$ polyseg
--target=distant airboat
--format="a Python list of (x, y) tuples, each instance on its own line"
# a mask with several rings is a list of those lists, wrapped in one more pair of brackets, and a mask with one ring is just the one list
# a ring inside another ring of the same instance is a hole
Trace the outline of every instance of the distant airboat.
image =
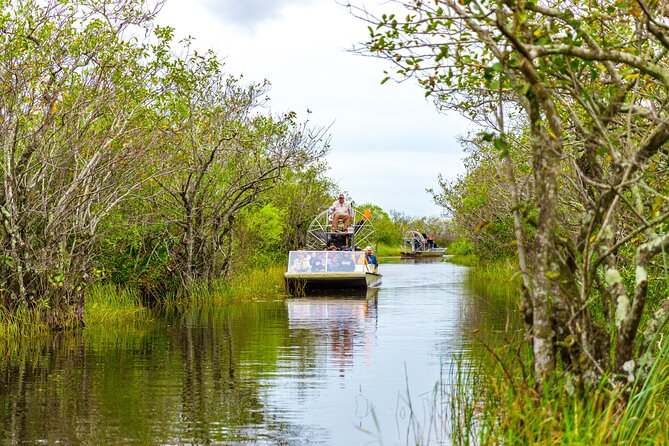
[(416, 258), (441, 257), (445, 254), (445, 248), (438, 248), (434, 242), (426, 237), (423, 233), (411, 230), (405, 232), (403, 235), (403, 244), (401, 254), (400, 252), (402, 258)]

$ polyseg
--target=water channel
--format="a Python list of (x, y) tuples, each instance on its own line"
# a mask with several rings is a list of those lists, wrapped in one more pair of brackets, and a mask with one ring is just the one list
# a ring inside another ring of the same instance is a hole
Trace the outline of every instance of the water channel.
[(56, 337), (36, 355), (19, 355), (0, 364), (0, 444), (151, 444), (300, 445), (449, 444), (444, 409), (448, 406), (449, 382), (456, 358), (464, 365), (475, 343), (470, 333), (503, 329), (510, 311), (466, 282), (466, 268), (443, 262), (411, 263), (383, 263), (380, 270), (384, 275), (381, 288), (362, 296), (314, 297), (237, 304), (158, 315), (151, 321), (115, 327), (88, 327), (82, 335)]

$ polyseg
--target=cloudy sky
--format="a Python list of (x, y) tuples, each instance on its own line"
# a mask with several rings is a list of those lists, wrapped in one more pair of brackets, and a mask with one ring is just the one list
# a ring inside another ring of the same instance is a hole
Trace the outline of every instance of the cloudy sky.
[[(294, 110), (301, 119), (306, 119), (307, 110), (311, 110), (310, 121), (316, 126), (330, 126), (331, 152), (326, 158), (331, 168), (329, 175), (350, 198), (358, 203), (371, 202), (387, 211), (394, 210), (413, 216), (438, 216), (441, 212), (425, 189), (437, 186), (437, 174), (452, 179), (463, 173), (462, 152), (455, 139), (464, 133), (470, 124), (460, 116), (439, 114), (417, 85), (411, 82), (380, 84), (384, 69), (391, 68), (386, 61), (352, 54), (346, 50), (367, 38), (367, 26), (333, 0), (167, 0), (158, 18), (158, 23), (174, 26), (177, 38), (193, 36), (198, 49), (212, 49), (224, 60), (227, 71), (233, 75), (241, 75), (250, 82), (271, 81), (271, 111), (278, 113)], [(383, 0), (365, 0), (368, 6), (378, 5)]]

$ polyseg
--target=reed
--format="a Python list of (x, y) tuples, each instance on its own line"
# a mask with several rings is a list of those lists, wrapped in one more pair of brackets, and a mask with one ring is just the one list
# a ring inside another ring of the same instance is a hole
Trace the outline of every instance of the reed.
[(574, 395), (568, 375), (556, 375), (540, 394), (534, 391), (529, 347), (518, 341), (496, 349), (483, 349), (489, 353), (458, 359), (458, 366), (451, 377), (454, 387), (450, 400), (448, 429), (454, 445), (510, 444), (554, 445), (558, 444), (589, 445), (653, 445), (669, 443), (669, 415), (666, 396), (669, 391), (669, 359), (667, 343), (663, 343), (651, 373), (645, 382), (635, 383), (630, 397), (626, 400), (618, 391), (612, 390), (605, 379), (599, 386), (590, 387), (582, 396)]
[(143, 305), (138, 292), (130, 288), (124, 288), (109, 284), (97, 284), (90, 287), (87, 292), (85, 319), (87, 326), (101, 324), (111, 321), (115, 321), (131, 319), (142, 319), (148, 317), (150, 310)]
[(657, 387), (644, 387), (625, 405), (620, 397), (603, 386), (590, 389), (585, 397), (578, 398), (568, 392), (569, 384), (566, 379), (556, 379), (540, 396), (529, 389), (512, 385), (499, 374), (493, 374), (485, 365), (482, 372), (470, 367), (467, 373), (461, 376), (451, 402), (451, 430), (454, 444), (460, 445), (483, 444), (524, 444), (543, 445), (566, 444), (591, 445), (667, 444), (668, 423), (664, 393), (668, 390), (666, 376), (661, 379)]
[(190, 295), (188, 300), (192, 302), (205, 302), (221, 303), (233, 301), (279, 299), (286, 295), (283, 274), (285, 270), (285, 265), (275, 265), (262, 270), (250, 269), (242, 271), (230, 280), (219, 279), (208, 285), (196, 285)]
[(403, 249), (400, 247), (390, 246), (383, 244), (379, 244), (376, 252), (377, 256), (382, 257), (395, 257), (400, 256)]
[(463, 266), (476, 267), (480, 265), (480, 260), (476, 255), (472, 254), (455, 254), (445, 257), (445, 260), (452, 263)]
[[(547, 384), (541, 394), (534, 392), (531, 364), (531, 349), (516, 334), (514, 339), (506, 339), (499, 347), (490, 340), (480, 339), (481, 351), (458, 359), (458, 368), (452, 372), (451, 382), (455, 383), (450, 400), (448, 430), (454, 445), (504, 444), (523, 444), (544, 445), (565, 444), (592, 445), (664, 444), (669, 442), (669, 415), (666, 399), (669, 388), (669, 359), (667, 342), (663, 343), (649, 378), (644, 383), (636, 383), (628, 400), (624, 398), (603, 381), (600, 386), (592, 386), (581, 397), (574, 394), (568, 375), (557, 372), (552, 382)], [(511, 300), (516, 299), (520, 279), (515, 262), (510, 259), (477, 266), (469, 271), (470, 286), (490, 297)]]
[(0, 358), (8, 358), (13, 353), (27, 346), (36, 344), (36, 341), (46, 336), (51, 331), (43, 322), (38, 311), (22, 307), (18, 308), (11, 312), (0, 306)]

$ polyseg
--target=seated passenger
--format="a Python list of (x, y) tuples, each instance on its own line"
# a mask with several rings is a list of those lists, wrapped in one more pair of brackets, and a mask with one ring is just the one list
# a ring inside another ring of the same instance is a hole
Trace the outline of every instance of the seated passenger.
[(298, 252), (292, 264), (292, 267), (295, 272), (308, 272), (311, 270), (311, 266), (310, 257), (304, 252)]
[(371, 246), (367, 246), (365, 249), (365, 258), (368, 265), (372, 265), (372, 268), (369, 268), (374, 272), (376, 272), (378, 268), (378, 262), (377, 258), (373, 253)]
[(355, 270), (355, 262), (353, 256), (348, 254), (344, 254), (346, 255), (342, 255), (342, 258), (340, 262), (341, 270), (341, 271), (345, 271), (349, 272)]

